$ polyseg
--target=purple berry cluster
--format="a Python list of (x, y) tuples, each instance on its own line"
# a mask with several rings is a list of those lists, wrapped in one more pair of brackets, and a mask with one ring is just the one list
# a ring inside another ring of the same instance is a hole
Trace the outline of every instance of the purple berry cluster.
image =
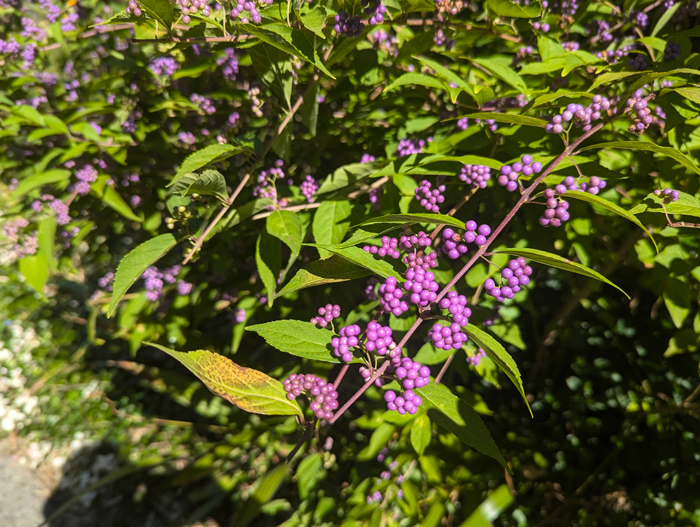
[(666, 188), (662, 190), (658, 189), (654, 190), (654, 195), (663, 199), (666, 204), (677, 201), (680, 197), (680, 193), (678, 190), (674, 190), (669, 188)]
[(417, 200), (419, 200), (421, 206), (430, 212), (436, 213), (440, 213), (439, 204), (443, 203), (445, 199), (442, 193), (447, 189), (444, 184), (437, 185), (435, 189), (431, 189), (432, 185), (428, 180), (423, 180), (418, 188), (415, 189), (415, 195)]
[(350, 325), (340, 329), (340, 337), (334, 337), (331, 342), (331, 346), (333, 347), (334, 354), (346, 363), (352, 361), (353, 357), (352, 353), (350, 350), (359, 344), (358, 336), (360, 335), (361, 329), (358, 325)]
[(579, 188), (581, 190), (594, 195), (598, 194), (599, 192), (607, 186), (607, 181), (603, 180), (596, 176), (592, 176), (588, 183), (584, 182), (580, 184)]
[(407, 357), (403, 357), (400, 362), (400, 366), (396, 367), (394, 373), (399, 382), (405, 390), (412, 390), (416, 388), (421, 388), (427, 385), (430, 380), (430, 370), (427, 366), (423, 366), (419, 363)]
[(491, 234), (491, 230), (489, 226), (485, 224), (479, 225), (474, 220), (470, 220), (465, 223), (465, 229), (466, 231), (463, 238), (466, 243), (475, 243), (478, 247), (483, 245), (487, 242), (487, 237)]
[(398, 395), (392, 390), (385, 392), (384, 397), (388, 410), (395, 411), (402, 415), (408, 413), (412, 415), (416, 413), (418, 409), (422, 404), (422, 398), (411, 389), (409, 389), (404, 391), (403, 395)]
[(439, 288), (439, 284), (435, 279), (434, 275), (431, 271), (427, 271), (419, 267), (410, 268), (405, 272), (406, 281), (403, 286), (410, 295), (409, 300), (415, 305), (425, 307), (436, 300)]
[[(231, 12), (231, 18), (240, 18), (240, 23), (246, 24), (251, 22), (254, 24), (260, 24), (262, 20), (258, 8), (273, 4), (274, 0), (261, 0), (256, 6), (256, 3), (250, 0), (244, 1), (238, 0), (235, 8)], [(247, 11), (248, 15), (244, 15)]]
[(224, 50), (224, 55), (217, 59), (217, 65), (222, 66), (222, 73), (224, 78), (229, 81), (235, 81), (238, 73), (238, 60), (235, 54), (235, 49), (231, 47)]
[(162, 56), (155, 59), (149, 64), (149, 68), (156, 76), (170, 77), (179, 69), (179, 65), (175, 59), (171, 57), (166, 56)]
[(467, 306), (467, 300), (466, 296), (458, 294), (456, 291), (450, 291), (446, 296), (440, 300), (439, 306), (440, 308), (448, 311), (452, 317), (453, 321), (461, 326), (466, 326), (469, 322), (469, 318), (472, 314), (471, 310)]
[[(176, 265), (161, 272), (157, 267), (153, 266), (146, 269), (141, 277), (144, 281), (144, 286), (146, 290), (146, 296), (149, 301), (154, 302), (158, 300), (162, 297), (162, 291), (164, 284), (173, 284), (178, 281), (177, 276), (180, 272), (182, 266)], [(187, 294), (191, 291), (192, 285), (188, 284), (181, 289), (178, 282), (177, 290), (179, 294), (183, 295)]]
[(402, 299), (403, 295), (403, 291), (398, 284), (396, 278), (390, 275), (379, 288), (379, 294), (381, 306), (383, 311), (394, 314), (397, 317), (409, 309), (408, 304)]
[(361, 36), (364, 30), (364, 25), (359, 16), (351, 17), (344, 11), (341, 10), (335, 17), (335, 24), (334, 29), (337, 34), (352, 38)]
[(490, 168), (483, 165), (464, 165), (459, 175), (459, 179), (469, 185), (483, 189), (486, 188), (487, 184), (491, 177)]
[(651, 110), (648, 106), (648, 104), (644, 97), (643, 89), (638, 89), (627, 101), (627, 105), (630, 110), (629, 115), (632, 122), (628, 129), (629, 132), (640, 136), (653, 121), (653, 117), (651, 115)]
[(310, 407), (314, 414), (319, 419), (330, 420), (333, 415), (333, 410), (338, 409), (338, 393), (332, 384), (312, 374), (291, 374), (283, 383), (287, 396), (290, 401), (295, 399), (303, 393), (310, 399)]
[(679, 44), (674, 42), (668, 42), (665, 47), (664, 52), (664, 56), (663, 58), (664, 62), (668, 62), (676, 60), (680, 57), (681, 52), (681, 48)]
[(439, 47), (444, 46), (445, 50), (449, 52), (456, 43), (457, 42), (453, 39), (448, 40), (446, 35), (443, 29), (437, 29), (434, 34), (433, 39), (435, 45)]
[(550, 30), (550, 25), (547, 23), (542, 23), (538, 21), (532, 23), (532, 25), (533, 29), (546, 33)]
[(468, 251), (467, 244), (461, 243), (462, 237), (451, 228), (447, 228), (442, 231), (443, 244), (442, 249), (443, 253), (451, 259), (457, 259)]
[(212, 100), (198, 94), (194, 93), (190, 97), (190, 101), (196, 105), (199, 106), (201, 111), (205, 114), (210, 115), (215, 113), (216, 109)]
[(143, 14), (139, 4), (134, 0), (130, 0), (127, 5), (126, 12), (127, 14), (132, 15), (137, 17), (141, 17), (142, 15)]
[(363, 11), (365, 16), (369, 16), (368, 21), (370, 25), (376, 25), (384, 23), (384, 15), (386, 12), (386, 8), (381, 2), (381, 0), (361, 0), (361, 3), (364, 9)]
[(482, 358), (486, 357), (486, 353), (482, 348), (478, 348), (478, 350), (476, 354), (472, 356), (467, 356), (466, 359), (467, 363), (471, 366), (475, 367), (479, 365)]
[(401, 247), (405, 250), (410, 250), (416, 247), (422, 248), (427, 247), (431, 245), (431, 239), (424, 231), (420, 231), (417, 235), (411, 233), (408, 230), (399, 240)]
[(463, 130), (463, 131), (468, 129), (469, 125), (469, 121), (467, 117), (463, 117), (463, 118), (458, 119), (456, 125), (458, 129)]
[(300, 185), (300, 189), (303, 195), (309, 203), (313, 203), (315, 201), (314, 194), (318, 191), (319, 187), (317, 182), (311, 175), (307, 175), (304, 180)]
[(564, 222), (568, 220), (570, 216), (568, 212), (569, 204), (566, 200), (557, 200), (555, 197), (555, 189), (546, 189), (543, 194), (547, 200), (546, 203), (547, 210), (546, 208), (544, 215), (539, 218), (539, 223), (545, 227), (559, 227)]
[(375, 254), (380, 257), (384, 257), (388, 255), (394, 259), (398, 259), (400, 257), (400, 253), (398, 249), (399, 244), (399, 240), (395, 238), (391, 238), (387, 236), (381, 238), (382, 243), (382, 247), (372, 246), (364, 246), (362, 250), (371, 254)]
[(639, 71), (643, 70), (647, 68), (646, 56), (641, 53), (637, 53), (633, 55), (635, 56), (629, 58), (627, 64), (634, 70)]
[(318, 310), (318, 316), (312, 318), (310, 322), (315, 325), (317, 325), (322, 328), (324, 328), (335, 318), (340, 317), (341, 309), (339, 305), (334, 305), (329, 303), (325, 306), (320, 307)]
[(69, 208), (67, 204), (63, 203), (60, 199), (56, 198), (49, 202), (49, 206), (56, 214), (56, 221), (58, 225), (64, 225), (70, 222)]
[(80, 195), (87, 195), (90, 191), (90, 184), (96, 181), (98, 177), (98, 172), (92, 165), (85, 165), (83, 168), (76, 171), (75, 175), (78, 181), (73, 187), (73, 190)]
[(410, 253), (404, 257), (403, 261), (409, 269), (421, 269), (425, 271), (438, 266), (437, 258), (438, 254), (434, 252), (427, 254), (419, 255), (414, 253)]
[(542, 166), (540, 162), (533, 162), (533, 157), (527, 154), (521, 157), (521, 162), (516, 162), (510, 165), (504, 165), (500, 170), (501, 174), (498, 178), (497, 181), (500, 186), (505, 186), (509, 192), (513, 192), (518, 189), (518, 183), (517, 181), (520, 175), (528, 176), (539, 173), (542, 169)]
[[(394, 154), (398, 157), (401, 157), (413, 154), (418, 154), (422, 152), (426, 144), (426, 140), (420, 139), (421, 140), (411, 139), (401, 139)], [(427, 142), (430, 142), (432, 139), (428, 138)]]
[(451, 323), (447, 322), (441, 323), (439, 322), (433, 325), (429, 333), (429, 337), (435, 346), (440, 349), (448, 350), (453, 349), (457, 350), (461, 348), (464, 343), (468, 340), (468, 335), (463, 330), (461, 325), (455, 322)]
[(603, 112), (607, 111), (611, 105), (610, 101), (605, 97), (599, 95), (595, 95), (592, 100), (590, 105), (585, 107), (580, 104), (570, 103), (563, 112), (552, 117), (551, 122), (546, 125), (544, 132), (558, 134), (564, 132), (564, 124), (572, 120), (576, 126), (582, 128), (584, 132), (591, 129), (591, 123), (600, 119)]
[(367, 327), (367, 330), (365, 335), (366, 339), (364, 346), (366, 351), (383, 356), (394, 349), (394, 342), (392, 336), (392, 329), (387, 326), (383, 326), (375, 321), (370, 321)]
[(512, 299), (516, 293), (520, 291), (521, 287), (529, 283), (529, 277), (532, 273), (532, 268), (528, 265), (522, 256), (517, 259), (511, 260), (506, 268), (502, 270), (501, 275), (503, 283), (499, 288), (493, 279), (489, 278), (484, 283), (484, 288), (489, 295), (502, 302), (506, 299)]

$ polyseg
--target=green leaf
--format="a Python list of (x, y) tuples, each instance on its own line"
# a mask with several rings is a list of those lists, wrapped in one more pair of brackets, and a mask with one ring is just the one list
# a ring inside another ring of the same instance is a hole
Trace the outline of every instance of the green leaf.
[(471, 59), (474, 63), (478, 64), (490, 72), (494, 75), (522, 93), (526, 93), (527, 88), (524, 82), (515, 71), (514, 71), (509, 67), (497, 61), (489, 59)]
[(378, 224), (376, 225), (371, 225), (364, 227), (355, 227), (348, 239), (336, 245), (336, 247), (341, 248), (349, 247), (378, 237), (401, 227), (399, 225), (385, 224)]
[(544, 128), (548, 122), (544, 120), (520, 115), (489, 112), (482, 112), (469, 114), (461, 117), (478, 118), (482, 120), (493, 120), (497, 122), (512, 124), (516, 124)]
[(427, 413), (431, 420), (457, 436), (461, 441), (482, 453), (495, 459), (505, 468), (509, 470), (505, 461), (483, 422), (474, 409), (450, 392), (448, 388), (440, 384), (431, 383), (424, 387), (414, 390), (421, 395), (423, 402), (422, 407)]
[(256, 265), (262, 282), (266, 289), (269, 304), (273, 306), (277, 281), (282, 267), (281, 254), (281, 244), (280, 240), (272, 236), (266, 231), (262, 231), (258, 237), (256, 245)]
[(323, 30), (327, 15), (326, 8), (320, 5), (318, 5), (308, 12), (301, 15), (300, 20), (304, 26), (322, 39), (326, 39)]
[(307, 127), (313, 137), (316, 137), (319, 109), (319, 99), (318, 101), (319, 86), (318, 82), (314, 82), (299, 111), (302, 119), (302, 123)]
[(671, 90), (690, 100), (696, 103), (700, 104), (700, 88), (694, 87), (683, 87), (679, 88), (675, 88)]
[(215, 144), (204, 148), (194, 153), (187, 157), (176, 174), (174, 178), (166, 187), (170, 187), (181, 178), (190, 173), (192, 173), (206, 166), (229, 158), (243, 151), (245, 147), (235, 146), (228, 144)]
[(682, 165), (700, 175), (700, 168), (692, 161), (687, 157), (676, 149), (667, 147), (660, 146), (655, 143), (646, 141), (618, 141), (614, 142), (601, 143), (583, 148), (579, 150), (581, 152), (589, 150), (610, 148), (615, 149), (648, 151), (670, 157), (678, 162)]
[(447, 358), (454, 354), (457, 351), (452, 349), (446, 350), (437, 348), (430, 342), (426, 342), (419, 350), (413, 358), (414, 361), (427, 366), (443, 363)]
[(195, 173), (187, 174), (178, 180), (172, 188), (173, 193), (180, 193), (182, 197), (197, 193), (203, 195), (212, 195), (217, 197), (225, 203), (228, 198), (228, 194), (225, 179), (221, 173), (216, 170), (205, 170), (200, 176)]
[(645, 212), (656, 213), (664, 213), (664, 207), (669, 214), (674, 214), (687, 215), (696, 217), (700, 217), (700, 200), (689, 194), (679, 191), (679, 200), (665, 204), (664, 200), (651, 193), (644, 198), (644, 200), (630, 210), (629, 213), (637, 215)]
[(552, 39), (541, 34), (537, 36), (538, 48), (542, 61), (548, 61), (554, 58), (565, 57), (566, 52), (562, 45)]
[(619, 287), (599, 273), (582, 265), (569, 260), (558, 255), (534, 249), (521, 249), (507, 248), (505, 249), (497, 249), (492, 252), (497, 253), (504, 253), (516, 256), (522, 256), (542, 264), (582, 275), (605, 283), (614, 287), (623, 293), (629, 299), (629, 295)]
[(421, 456), (429, 444), (431, 439), (431, 424), (429, 416), (423, 413), (414, 420), (411, 427), (410, 438), (412, 446), (418, 455)]
[(59, 169), (54, 169), (38, 174), (36, 174), (21, 180), (17, 187), (12, 194), (12, 199), (17, 199), (25, 195), (32, 190), (48, 184), (56, 183), (68, 180), (71, 176), (71, 172), (69, 170)]
[(594, 90), (600, 86), (618, 82), (619, 81), (628, 77), (639, 75), (642, 73), (640, 72), (613, 72), (609, 73), (605, 73), (597, 77), (591, 86), (588, 90), (590, 92)]
[[(442, 523), (443, 518), (445, 514), (445, 504), (441, 501), (435, 501), (430, 507), (419, 527), (439, 527)], [(437, 483), (438, 479), (436, 479), (433, 483)]]
[(451, 216), (441, 214), (427, 213), (415, 213), (413, 214), (392, 214), (369, 219), (358, 225), (357, 227), (361, 226), (381, 224), (397, 224), (401, 225), (406, 224), (410, 225), (420, 223), (448, 225), (463, 229), (465, 224), (461, 221)]
[(401, 274), (397, 272), (389, 262), (382, 260), (378, 260), (372, 255), (357, 247), (351, 247), (341, 248), (337, 246), (316, 244), (317, 247), (324, 249), (364, 268), (384, 278), (391, 276), (401, 279)]
[(430, 88), (436, 88), (442, 90), (446, 90), (447, 86), (441, 81), (435, 78), (425, 74), (415, 73), (405, 73), (389, 85), (384, 91), (385, 94), (401, 86), (422, 86)]
[(568, 191), (566, 196), (600, 206), (607, 210), (616, 214), (630, 221), (642, 229), (648, 236), (658, 251), (658, 247), (654, 239), (648, 230), (634, 214), (629, 212), (615, 204), (597, 195), (593, 195), (586, 192), (578, 191)]
[(27, 283), (44, 297), (44, 287), (48, 278), (49, 272), (49, 262), (46, 254), (36, 254), (38, 255), (28, 256), (19, 261), (19, 270)]
[(534, 2), (527, 5), (521, 6), (509, 0), (488, 0), (487, 4), (488, 8), (498, 15), (503, 17), (520, 18), (536, 18), (541, 13), (541, 6), (539, 2)]
[(422, 57), (413, 57), (433, 69), (437, 74), (445, 79), (449, 83), (453, 83), (460, 88), (464, 90), (479, 103), (479, 101), (472, 87), (456, 73), (435, 61)]
[(288, 55), (268, 44), (262, 43), (247, 50), (252, 59), (253, 65), (259, 78), (272, 90), (274, 94), (282, 100), (286, 101), (287, 108), (291, 108), (291, 96), (293, 84), (292, 68), (293, 68)]
[(498, 517), (513, 503), (514, 498), (507, 484), (502, 484), (485, 500), (476, 509), (459, 527), (482, 527), (493, 524)]
[(369, 461), (376, 457), (380, 450), (386, 446), (394, 432), (395, 428), (394, 425), (387, 423), (381, 423), (378, 428), (374, 430), (370, 439), (369, 445), (360, 451), (357, 456), (357, 461)]
[(690, 290), (687, 284), (676, 278), (670, 278), (667, 283), (663, 291), (663, 298), (672, 320), (675, 326), (680, 329), (691, 311), (691, 303)]
[(680, 6), (680, 3), (676, 3), (669, 8), (664, 8), (661, 16), (658, 20), (654, 28), (651, 33), (652, 37), (656, 36), (663, 27), (668, 23), (675, 13)]
[(97, 181), (92, 186), (90, 192), (100, 198), (104, 204), (108, 206), (120, 214), (127, 219), (132, 221), (142, 223), (143, 219), (135, 214), (116, 190), (112, 187), (107, 185), (108, 176), (99, 176)]
[(240, 24), (239, 27), (245, 32), (254, 35), (263, 41), (287, 53), (291, 54), (312, 64), (329, 77), (335, 80), (335, 78), (322, 63), (317, 52), (303, 31), (289, 27), (283, 24), (279, 24), (274, 23), (262, 26), (258, 26), (251, 24)]
[(113, 288), (113, 292), (106, 316), (111, 317), (115, 310), (118, 303), (128, 290), (143, 273), (149, 267), (170, 251), (176, 244), (176, 240), (173, 235), (168, 233), (151, 239), (138, 246), (126, 255), (119, 264), (115, 277)]
[(144, 11), (145, 11), (155, 19), (162, 25), (162, 29), (166, 30), (170, 35), (171, 28), (174, 18), (173, 4), (168, 0), (140, 0), (139, 4)]
[(316, 486), (323, 477), (325, 473), (323, 469), (323, 454), (317, 452), (309, 455), (301, 460), (296, 471), (297, 483), (300, 498), (305, 501), (310, 494), (311, 490)]
[(341, 362), (332, 354), (331, 341), (334, 335), (330, 330), (319, 328), (310, 323), (296, 320), (279, 320), (277, 321), (246, 327), (246, 331), (257, 332), (271, 346), (281, 351), (307, 359), (328, 362)]
[(275, 210), (271, 215), (267, 217), (266, 224), (267, 232), (279, 239), (288, 246), (295, 255), (299, 254), (303, 238), (302, 225), (300, 217), (293, 212), (281, 210)]
[(368, 276), (372, 272), (336, 255), (330, 257), (312, 262), (302, 269), (287, 283), (283, 289), (278, 292), (277, 297), (282, 296), (303, 289), (316, 286), (347, 281)]
[(37, 234), (38, 248), (37, 255), (41, 255), (46, 258), (49, 268), (56, 271), (56, 262), (53, 254), (54, 250), (54, 244), (57, 224), (55, 215), (44, 217), (38, 224)]
[[(352, 210), (352, 206), (348, 200), (340, 200), (338, 201), (328, 200), (323, 202), (316, 212), (313, 219), (312, 230), (316, 243), (325, 244), (336, 245), (341, 242), (350, 225), (350, 217)], [(319, 248), (319, 253), (322, 258), (331, 255), (328, 251)]]
[(511, 356), (499, 342), (490, 335), (472, 324), (468, 324), (467, 331), (470, 339), (479, 347), (483, 349), (491, 360), (506, 374), (516, 387), (521, 395), (526, 404), (531, 415), (532, 411), (529, 405), (524, 389), (520, 373), (516, 363)]
[(354, 184), (370, 175), (386, 164), (386, 161), (383, 162), (379, 161), (370, 163), (355, 163), (342, 166), (337, 169), (323, 181), (316, 195), (318, 195), (338, 190)]
[(252, 493), (246, 501), (241, 505), (237, 509), (231, 520), (230, 525), (238, 527), (244, 527), (260, 515), (263, 505), (269, 502), (275, 495), (282, 484), (287, 471), (288, 465), (285, 463), (281, 463), (273, 469), (266, 473), (260, 480)]
[(193, 373), (216, 395), (230, 402), (245, 411), (265, 415), (303, 415), (297, 402), (288, 400), (282, 383), (257, 370), (240, 366), (222, 355), (206, 350), (199, 350), (188, 352), (179, 352), (154, 343), (146, 342), (145, 344), (160, 350), (175, 358)]
[(526, 64), (520, 69), (519, 73), (522, 75), (541, 75), (546, 73), (550, 73), (564, 69), (567, 65), (567, 59), (564, 57), (557, 57), (541, 62), (535, 62)]
[(603, 61), (592, 54), (584, 51), (574, 51), (566, 54), (566, 66), (562, 73), (563, 77), (567, 76), (570, 72), (579, 67), (597, 63)]

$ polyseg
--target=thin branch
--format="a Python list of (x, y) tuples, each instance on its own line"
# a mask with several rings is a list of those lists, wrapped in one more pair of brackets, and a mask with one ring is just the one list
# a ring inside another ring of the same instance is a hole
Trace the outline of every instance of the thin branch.
[(250, 178), (250, 174), (248, 172), (242, 179), (238, 186), (214, 219), (207, 227), (201, 236), (194, 238), (195, 243), (181, 264), (186, 265), (191, 259), (202, 244), (209, 234), (231, 207), (243, 188)]
[(339, 385), (349, 368), (349, 364), (344, 364), (335, 380), (333, 384), (334, 388), (337, 389)]
[(443, 365), (440, 371), (434, 380), (435, 384), (439, 384), (446, 371), (454, 358), (455, 354), (451, 354), (448, 358)]

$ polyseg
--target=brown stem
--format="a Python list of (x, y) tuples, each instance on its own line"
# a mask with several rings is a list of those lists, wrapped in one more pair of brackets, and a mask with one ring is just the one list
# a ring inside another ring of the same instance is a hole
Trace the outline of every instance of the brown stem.
[(345, 364), (341, 369), (333, 384), (334, 388), (337, 389), (339, 385), (349, 368), (349, 364)]
[(454, 358), (455, 354), (451, 354), (448, 358), (443, 365), (440, 371), (434, 380), (435, 384), (439, 384), (447, 369), (451, 363)]

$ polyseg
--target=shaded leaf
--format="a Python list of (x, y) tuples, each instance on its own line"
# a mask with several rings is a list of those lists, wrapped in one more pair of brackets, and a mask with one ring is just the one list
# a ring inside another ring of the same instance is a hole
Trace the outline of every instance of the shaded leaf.
[(330, 257), (312, 262), (302, 269), (278, 292), (277, 296), (283, 296), (298, 290), (321, 285), (346, 281), (365, 277), (371, 275), (370, 271), (336, 255)]
[[(336, 245), (340, 243), (348, 230), (350, 225), (350, 216), (352, 209), (350, 202), (347, 200), (340, 200), (338, 201), (328, 200), (321, 203), (314, 216), (312, 227), (313, 236), (317, 243), (324, 244)], [(321, 257), (326, 257), (331, 254), (323, 249), (319, 249), (319, 253)]]
[(391, 276), (401, 279), (401, 274), (397, 272), (389, 262), (377, 259), (372, 255), (357, 247), (351, 247), (341, 248), (336, 246), (317, 244), (316, 246), (329, 251), (378, 275), (384, 278)]
[(266, 231), (262, 231), (258, 237), (256, 244), (256, 266), (262, 282), (266, 289), (269, 304), (273, 306), (277, 281), (282, 267), (281, 254), (281, 244), (280, 240), (272, 236)]
[(410, 224), (423, 223), (449, 225), (462, 229), (464, 228), (465, 223), (451, 216), (441, 214), (427, 213), (418, 213), (416, 214), (394, 214), (376, 217), (365, 221), (358, 225), (359, 226), (382, 224)]
[(418, 455), (421, 456), (429, 444), (431, 437), (431, 424), (430, 419), (424, 412), (414, 420), (411, 427), (410, 438), (412, 446)]
[(271, 346), (281, 351), (307, 359), (328, 362), (341, 362), (332, 354), (331, 341), (335, 335), (329, 330), (317, 327), (309, 322), (294, 320), (279, 320), (277, 321), (246, 327), (246, 331), (251, 331), (259, 334)]
[(266, 229), (269, 234), (279, 239), (288, 246), (295, 255), (299, 254), (301, 247), (303, 234), (301, 221), (298, 215), (290, 211), (276, 210), (266, 219)]
[(488, 0), (487, 6), (499, 16), (515, 18), (533, 18), (538, 17), (542, 9), (540, 3), (541, 2), (533, 2), (527, 5), (521, 6), (510, 0)]

